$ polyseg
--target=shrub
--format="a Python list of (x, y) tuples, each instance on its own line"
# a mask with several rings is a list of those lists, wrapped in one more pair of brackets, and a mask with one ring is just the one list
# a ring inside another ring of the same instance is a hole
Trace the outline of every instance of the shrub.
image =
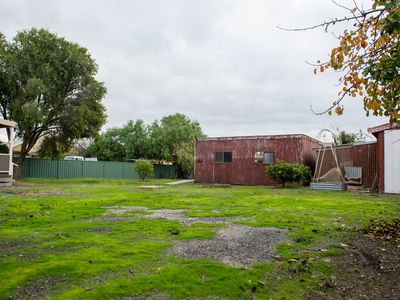
[(134, 166), (134, 171), (136, 171), (139, 175), (140, 177), (143, 181), (147, 178), (154, 175), (154, 167), (152, 163), (148, 161), (144, 160), (137, 160)]
[(290, 163), (283, 161), (278, 161), (272, 165), (267, 167), (267, 173), (270, 178), (275, 181), (280, 182), (284, 188), (286, 182), (299, 182), (302, 180), (309, 180), (311, 177), (311, 171), (309, 167), (299, 163)]

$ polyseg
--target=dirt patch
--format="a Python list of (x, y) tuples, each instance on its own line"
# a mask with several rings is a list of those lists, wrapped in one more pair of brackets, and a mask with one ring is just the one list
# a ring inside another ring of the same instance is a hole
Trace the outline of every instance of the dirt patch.
[(322, 291), (313, 293), (308, 299), (400, 299), (400, 244), (392, 241), (376, 239), (369, 239), (364, 236), (359, 236), (353, 238), (347, 242), (350, 246), (345, 249), (345, 253), (333, 260), (338, 270), (335, 277), (327, 284), (322, 285)]
[(124, 300), (145, 300), (150, 299), (167, 300), (174, 299), (167, 293), (158, 291), (157, 289), (154, 289), (149, 292), (142, 295), (139, 295), (131, 297), (127, 297), (121, 298)]
[(46, 298), (50, 296), (51, 296), (51, 292), (53, 287), (57, 284), (63, 281), (59, 279), (51, 277), (47, 277), (30, 283), (29, 285), (18, 290), (14, 298), (19, 300), (26, 299), (35, 299)]
[(55, 190), (33, 190), (35, 191), (23, 189), (17, 188), (18, 189), (11, 188), (7, 188), (9, 189), (3, 189), (2, 192), (7, 194), (18, 195), (29, 197), (46, 196), (48, 196), (69, 195), (69, 194), (63, 191)]
[(46, 186), (43, 184), (35, 183), (25, 182), (18, 181), (18, 180), (13, 183), (13, 186), (18, 187), (33, 187)]
[(127, 213), (125, 212), (134, 211), (138, 211), (138, 212), (142, 211), (146, 211), (149, 210), (145, 207), (137, 206), (120, 206), (122, 207), (116, 206), (113, 206), (109, 207), (104, 207), (108, 209), (107, 212), (108, 213), (116, 214), (121, 215)]
[(0, 243), (0, 252), (1, 250), (14, 249), (12, 248), (27, 247), (32, 245), (32, 244), (28, 242), (24, 242), (23, 241), (19, 242), (6, 242)]
[(88, 220), (91, 221), (96, 221), (109, 222), (113, 223), (116, 222), (129, 221), (136, 220), (139, 218), (137, 217), (100, 217), (96, 218), (92, 218)]
[(250, 267), (252, 264), (271, 260), (275, 252), (275, 245), (278, 243), (288, 242), (285, 231), (276, 228), (256, 227), (250, 227), (230, 224), (227, 228), (218, 230), (213, 238), (209, 240), (200, 240), (178, 241), (172, 251), (173, 254), (181, 256), (190, 259), (206, 258), (224, 263), (224, 264), (236, 267)]
[(113, 230), (109, 228), (99, 227), (97, 228), (83, 230), (87, 232), (102, 233), (107, 233), (112, 231)]
[(171, 209), (151, 210), (145, 207), (135, 206), (113, 206), (108, 208), (106, 214), (112, 213), (113, 214), (122, 215), (128, 212), (133, 211), (142, 212), (146, 212), (146, 214), (138, 214), (137, 216), (129, 217), (124, 217), (120, 216), (116, 217), (106, 216), (95, 218), (89, 220), (96, 220), (108, 222), (114, 222), (135, 220), (144, 218), (149, 219), (155, 219), (172, 220), (180, 222), (183, 226), (190, 226), (195, 223), (222, 224), (228, 224), (237, 221), (242, 221), (246, 219), (242, 217), (187, 217), (184, 213), (190, 211), (186, 209), (170, 210)]
[(149, 190), (159, 189), (165, 187), (163, 186), (151, 185), (148, 185), (144, 186), (139, 186), (138, 189)]

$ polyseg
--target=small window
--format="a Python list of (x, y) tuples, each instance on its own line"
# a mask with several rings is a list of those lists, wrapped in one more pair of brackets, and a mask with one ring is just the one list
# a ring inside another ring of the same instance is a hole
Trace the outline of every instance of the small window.
[(257, 151), (259, 152), (255, 152), (254, 159), (254, 163), (259, 164), (273, 164), (275, 161), (274, 152), (265, 152)]
[(224, 161), (223, 156), (223, 152), (215, 152), (215, 162), (219, 163), (223, 163)]
[(215, 152), (215, 162), (218, 163), (231, 163), (232, 161), (232, 152)]

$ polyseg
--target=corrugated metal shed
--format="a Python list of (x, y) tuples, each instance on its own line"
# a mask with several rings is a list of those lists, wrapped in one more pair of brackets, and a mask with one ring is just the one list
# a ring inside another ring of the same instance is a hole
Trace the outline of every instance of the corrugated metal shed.
[[(196, 143), (195, 176), (195, 181), (203, 183), (216, 183), (246, 185), (271, 185), (276, 183), (267, 177), (266, 170), (266, 164), (260, 163), (255, 163), (255, 153), (273, 153), (274, 160), (284, 160), (290, 162), (299, 162), (304, 163), (314, 168), (316, 154), (311, 150), (315, 147), (319, 146), (320, 142), (310, 137), (300, 134), (294, 135), (243, 136), (241, 137), (227, 137), (207, 138), (199, 139)], [(218, 152), (228, 152), (232, 154), (232, 162), (216, 162), (215, 154)]]

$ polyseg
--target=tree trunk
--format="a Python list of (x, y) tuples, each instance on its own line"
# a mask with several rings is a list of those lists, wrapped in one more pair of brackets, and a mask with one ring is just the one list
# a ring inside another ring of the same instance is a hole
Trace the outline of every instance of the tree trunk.
[(21, 150), (20, 156), (17, 160), (17, 163), (15, 163), (19, 166), (15, 168), (16, 172), (14, 174), (14, 178), (17, 179), (21, 178), (22, 176), (22, 167), (27, 154), (27, 152), (26, 151), (22, 151), (22, 148)]

